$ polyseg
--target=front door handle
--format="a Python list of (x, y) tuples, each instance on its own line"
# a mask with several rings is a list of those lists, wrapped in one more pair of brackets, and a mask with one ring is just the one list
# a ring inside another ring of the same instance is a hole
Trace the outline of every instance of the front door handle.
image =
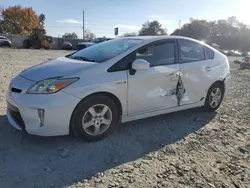
[(206, 66), (208, 67), (205, 67), (205, 71), (208, 72), (210, 72), (212, 68), (210, 66)]

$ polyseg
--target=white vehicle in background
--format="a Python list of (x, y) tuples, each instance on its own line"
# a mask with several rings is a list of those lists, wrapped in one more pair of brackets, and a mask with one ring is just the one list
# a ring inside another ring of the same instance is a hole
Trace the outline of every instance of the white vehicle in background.
[(7, 47), (11, 47), (12, 43), (9, 39), (3, 36), (0, 36), (0, 47), (4, 47), (3, 46)]
[(229, 64), (227, 57), (218, 51), (203, 43), (189, 38), (174, 36), (148, 36), (144, 37), (119, 38), (94, 45), (65, 57), (61, 57), (25, 70), (12, 80), (7, 98), (8, 106), (7, 116), (11, 124), (18, 129), (22, 129), (31, 134), (45, 136), (67, 135), (71, 132), (89, 141), (102, 139), (121, 122), (126, 122), (148, 117), (202, 106), (210, 112), (218, 109), (230, 86), (231, 80)]

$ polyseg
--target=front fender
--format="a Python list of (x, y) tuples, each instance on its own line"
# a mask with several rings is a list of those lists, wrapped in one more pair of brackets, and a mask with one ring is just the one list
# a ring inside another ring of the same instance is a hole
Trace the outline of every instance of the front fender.
[(122, 108), (123, 115), (127, 113), (127, 105), (126, 101), (127, 93), (127, 81), (124, 81), (123, 84), (119, 84), (119, 82), (100, 83), (100, 84), (84, 86), (85, 87), (74, 87), (74, 89), (70, 89), (64, 90), (62, 91), (64, 92), (79, 98), (82, 99), (83, 99), (90, 95), (97, 93), (101, 93), (103, 92), (108, 93), (113, 95), (120, 101)]

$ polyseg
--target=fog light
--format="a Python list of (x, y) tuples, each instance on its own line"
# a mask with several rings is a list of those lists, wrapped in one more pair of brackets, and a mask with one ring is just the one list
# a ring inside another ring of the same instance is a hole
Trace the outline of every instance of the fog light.
[(38, 114), (40, 121), (40, 127), (43, 127), (44, 123), (44, 118), (45, 110), (43, 109), (38, 109)]

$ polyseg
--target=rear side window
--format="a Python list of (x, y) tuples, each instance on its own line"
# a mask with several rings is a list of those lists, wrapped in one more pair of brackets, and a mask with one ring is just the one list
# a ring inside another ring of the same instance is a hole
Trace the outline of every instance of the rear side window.
[(166, 43), (154, 44), (149, 46), (141, 49), (136, 52), (136, 59), (143, 59), (149, 62), (151, 67), (155, 66), (172, 64), (175, 63), (175, 43), (173, 42), (164, 42)]
[(185, 40), (179, 40), (179, 52), (180, 58), (179, 58), (181, 63), (188, 62), (204, 60), (205, 58), (205, 54), (203, 49), (201, 45), (197, 43), (191, 41)]
[(206, 59), (213, 59), (214, 57), (214, 51), (211, 49), (205, 46), (203, 46), (206, 56)]

